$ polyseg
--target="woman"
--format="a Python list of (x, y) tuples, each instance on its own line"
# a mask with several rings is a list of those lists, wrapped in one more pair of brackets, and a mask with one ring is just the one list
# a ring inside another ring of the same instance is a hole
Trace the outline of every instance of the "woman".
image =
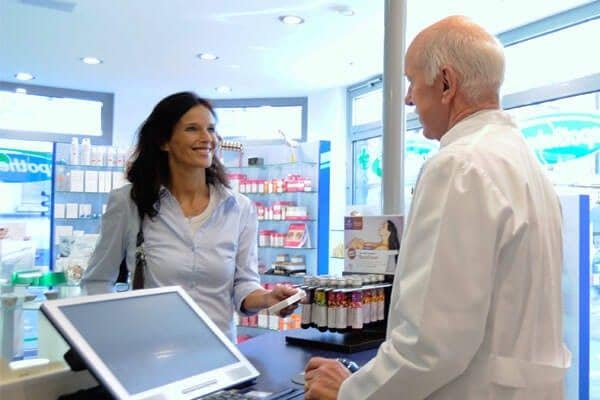
[[(229, 189), (224, 167), (215, 155), (220, 143), (215, 128), (216, 115), (210, 103), (191, 92), (181, 92), (161, 100), (140, 128), (138, 142), (127, 173), (130, 184), (111, 192), (102, 223), (101, 235), (81, 283), (88, 293), (111, 290), (118, 276), (120, 263), (125, 257), (130, 274), (135, 264), (134, 286), (152, 287), (181, 285), (224, 333), (234, 341), (236, 332), (232, 312), (251, 313), (270, 306), (295, 293), (296, 289), (281, 285), (270, 291), (262, 289), (257, 269), (257, 220), (254, 206), (248, 198)], [(290, 314), (294, 306), (282, 310), (282, 315)], [(136, 246), (138, 254), (136, 265)]]
[(368, 242), (358, 238), (353, 238), (348, 247), (354, 249), (377, 250), (397, 250), (400, 246), (397, 229), (394, 223), (390, 220), (385, 220), (378, 231), (381, 239), (379, 242)]

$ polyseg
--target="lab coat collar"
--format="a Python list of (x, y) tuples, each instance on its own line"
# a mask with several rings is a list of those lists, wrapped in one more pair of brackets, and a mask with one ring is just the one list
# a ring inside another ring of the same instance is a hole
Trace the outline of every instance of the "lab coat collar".
[(460, 139), (480, 130), (483, 124), (488, 124), (511, 125), (511, 127), (516, 128), (517, 126), (511, 117), (501, 109), (486, 110), (482, 110), (470, 115), (457, 123), (440, 138), (440, 149)]

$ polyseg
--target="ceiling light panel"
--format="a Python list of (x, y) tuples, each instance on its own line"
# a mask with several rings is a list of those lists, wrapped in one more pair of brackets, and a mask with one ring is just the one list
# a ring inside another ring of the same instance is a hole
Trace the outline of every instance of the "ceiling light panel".
[(34, 77), (32, 74), (25, 72), (19, 72), (14, 75), (14, 76), (17, 80), (26, 81), (34, 79)]
[(290, 25), (298, 25), (304, 23), (304, 19), (298, 16), (288, 15), (284, 16), (280, 16), (279, 19), (282, 23)]

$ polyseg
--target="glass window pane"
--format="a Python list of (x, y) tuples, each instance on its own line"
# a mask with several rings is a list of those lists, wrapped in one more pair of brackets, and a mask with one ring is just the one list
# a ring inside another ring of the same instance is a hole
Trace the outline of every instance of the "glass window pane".
[(64, 134), (72, 134), (92, 136), (102, 136), (101, 116), (102, 108), (102, 102), (98, 101), (58, 97), (50, 97), (4, 91), (0, 91), (0, 130), (39, 132), (48, 132)]
[[(590, 398), (600, 398), (600, 93), (598, 92), (508, 110), (519, 123), (526, 139), (553, 181), (561, 192), (574, 192), (590, 195), (590, 228), (592, 240), (590, 247), (590, 342), (589, 346)], [(577, 337), (573, 324), (564, 324), (568, 347), (575, 344), (568, 343), (569, 337)], [(567, 308), (564, 320), (569, 321)]]
[(379, 136), (353, 142), (353, 204), (362, 205), (369, 205), (381, 210), (382, 198), (381, 200), (382, 155), (382, 137)]
[(405, 137), (404, 170), (404, 186), (405, 214), (409, 211), (415, 185), (421, 169), (426, 160), (435, 154), (439, 149), (439, 142), (434, 140), (430, 140), (424, 137), (421, 129), (407, 130)]
[(287, 139), (302, 140), (302, 106), (270, 106), (248, 107), (224, 107), (215, 109), (218, 116), (217, 130), (221, 136), (229, 138), (237, 137), (241, 137), (252, 140), (270, 140), (283, 138), (280, 132), (283, 132)]
[(356, 126), (374, 122), (381, 121), (382, 117), (383, 104), (382, 89), (380, 88), (355, 97), (352, 101), (352, 126)]
[(522, 91), (533, 88), (571, 80), (598, 73), (600, 66), (600, 52), (590, 46), (590, 38), (600, 37), (600, 20), (594, 20), (589, 22), (578, 25), (508, 47), (505, 51), (507, 65), (503, 93), (508, 94)]

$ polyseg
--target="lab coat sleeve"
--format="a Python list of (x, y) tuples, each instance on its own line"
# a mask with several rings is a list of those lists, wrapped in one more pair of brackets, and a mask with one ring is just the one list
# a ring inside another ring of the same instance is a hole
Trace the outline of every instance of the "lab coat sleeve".
[(102, 218), (100, 237), (92, 254), (82, 280), (81, 285), (87, 294), (105, 293), (113, 290), (113, 286), (119, 273), (119, 268), (127, 249), (127, 232), (130, 223), (139, 226), (139, 219), (131, 217), (131, 214), (137, 215), (133, 202), (129, 199), (130, 187), (126, 186), (110, 192), (106, 210)]
[(511, 207), (485, 173), (457, 154), (439, 154), (424, 167), (419, 180), (402, 244), (393, 297), (390, 304), (388, 334), (385, 342), (381, 345), (375, 358), (344, 382), (338, 395), (338, 399), (423, 399), (461, 374), (466, 368), (482, 342), (491, 296), (498, 238), (504, 221), (510, 218)]
[(236, 256), (236, 266), (234, 280), (234, 303), (238, 311), (242, 312), (241, 304), (247, 295), (254, 291), (263, 288), (260, 284), (260, 277), (258, 273), (257, 240), (258, 224), (256, 212), (253, 204), (245, 198), (242, 198), (243, 204), (240, 224), (242, 227), (239, 237), (238, 248)]

